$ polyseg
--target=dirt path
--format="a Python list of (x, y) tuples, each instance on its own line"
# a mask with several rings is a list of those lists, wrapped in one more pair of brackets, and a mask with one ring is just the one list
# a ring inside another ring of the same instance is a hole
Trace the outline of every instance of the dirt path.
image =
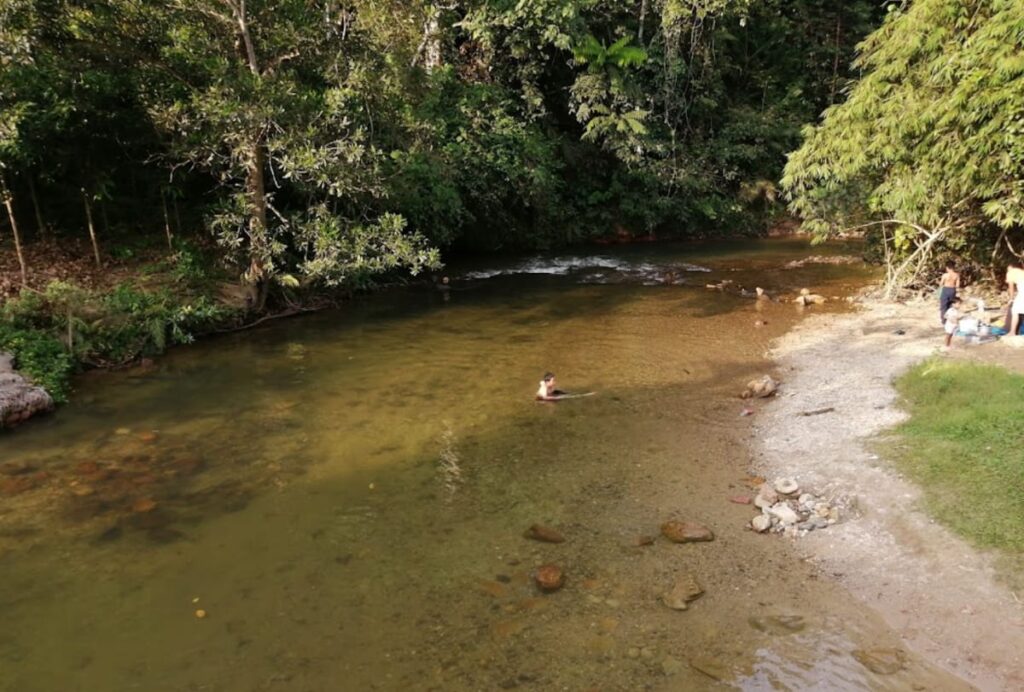
[[(909, 367), (937, 351), (943, 337), (930, 302), (909, 305), (867, 304), (858, 313), (812, 317), (777, 342), (773, 353), (784, 385), (780, 398), (762, 409), (754, 429), (757, 468), (768, 477), (793, 476), (806, 488), (849, 499), (855, 508), (840, 524), (797, 539), (797, 549), (845, 586), (859, 600), (878, 611), (912, 649), (984, 690), (1024, 689), (1024, 609), (1013, 594), (995, 581), (994, 558), (976, 550), (933, 521), (920, 509), (921, 491), (871, 452), (867, 440), (904, 419), (891, 382)], [(1013, 350), (1000, 344), (976, 348), (976, 355), (991, 360), (995, 349), (1006, 352)], [(807, 418), (798, 414), (833, 407), (835, 412)], [(975, 357), (974, 348), (960, 353), (954, 348), (951, 357)]]

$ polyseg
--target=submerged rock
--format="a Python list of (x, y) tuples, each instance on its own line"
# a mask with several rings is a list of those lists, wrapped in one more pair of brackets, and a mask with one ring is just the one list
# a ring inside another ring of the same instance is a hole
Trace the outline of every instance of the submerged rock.
[(803, 616), (795, 615), (772, 615), (768, 616), (753, 616), (748, 619), (750, 626), (756, 630), (772, 634), (791, 634), (803, 631), (806, 627), (806, 623)]
[(561, 543), (565, 541), (564, 536), (554, 529), (537, 524), (534, 524), (525, 531), (524, 536), (529, 539), (550, 543)]
[(899, 672), (905, 668), (907, 661), (907, 654), (899, 649), (873, 649), (869, 650), (859, 649), (853, 651), (852, 654), (856, 660), (873, 672), (880, 675), (891, 675)]
[(534, 579), (538, 587), (545, 592), (553, 592), (559, 590), (564, 584), (564, 575), (562, 571), (558, 566), (551, 564), (539, 566), (534, 574)]
[(662, 534), (671, 541), (677, 543), (705, 542), (714, 540), (714, 536), (712, 531), (703, 525), (695, 523), (675, 521), (668, 521), (663, 524), (661, 528)]
[(705, 591), (691, 574), (685, 573), (679, 575), (676, 579), (671, 589), (663, 595), (662, 602), (668, 607), (674, 610), (688, 610), (688, 604), (701, 596)]

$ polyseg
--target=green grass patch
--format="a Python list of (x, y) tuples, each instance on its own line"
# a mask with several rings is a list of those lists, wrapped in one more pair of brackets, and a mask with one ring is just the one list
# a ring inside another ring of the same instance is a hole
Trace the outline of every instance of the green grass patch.
[(942, 522), (977, 545), (1002, 549), (1017, 558), (1024, 555), (1024, 378), (995, 366), (930, 360), (914, 368), (898, 381), (897, 387), (911, 416), (907, 422), (898, 427), (890, 451), (898, 467), (923, 488), (927, 510)]

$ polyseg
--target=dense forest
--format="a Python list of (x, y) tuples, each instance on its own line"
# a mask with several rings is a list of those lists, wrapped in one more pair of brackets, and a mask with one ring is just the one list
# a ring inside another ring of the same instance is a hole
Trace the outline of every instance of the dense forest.
[(464, 1), (156, 0), (1, 0), (0, 5), (0, 162), (21, 234), (95, 236), (97, 257), (126, 235), (148, 235), (157, 243), (204, 228), (264, 292), (272, 279), (335, 284), (394, 267), (420, 269), (437, 262), (437, 249), (543, 247), (614, 234), (677, 236), (758, 230), (780, 209), (775, 183), (803, 125), (844, 96), (855, 44), (881, 19), (877, 2), (830, 3), (823, 0)]
[[(0, 347), (90, 364), (126, 361), (223, 320), (225, 309), (255, 315), (273, 306), (296, 306), (309, 291), (363, 287), (376, 276), (433, 270), (447, 253), (545, 248), (598, 239), (753, 234), (794, 213), (821, 237), (853, 227), (867, 229), (879, 254), (889, 260), (891, 286), (908, 285), (942, 252), (989, 259), (1012, 248), (1022, 211), (1024, 12), (1020, 2), (817, 0), (0, 0), (0, 242), (19, 261), (22, 295), (8, 300), (0, 326)], [(54, 244), (90, 261), (55, 281), (38, 267)], [(138, 282), (139, 269), (111, 273), (110, 266), (133, 261), (171, 282)], [(48, 333), (45, 348), (25, 333)]]

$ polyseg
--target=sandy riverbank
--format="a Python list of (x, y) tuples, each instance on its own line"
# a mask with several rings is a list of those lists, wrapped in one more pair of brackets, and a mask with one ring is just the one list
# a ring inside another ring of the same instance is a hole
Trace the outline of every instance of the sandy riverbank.
[[(835, 497), (847, 497), (854, 507), (840, 524), (796, 540), (797, 549), (869, 607), (876, 609), (911, 649), (984, 690), (1024, 689), (1024, 608), (1010, 590), (996, 582), (993, 556), (977, 551), (933, 521), (920, 508), (920, 491), (870, 450), (870, 439), (903, 420), (892, 381), (909, 367), (935, 353), (943, 337), (931, 302), (903, 305), (868, 302), (857, 313), (813, 316), (776, 342), (773, 353), (784, 386), (777, 400), (760, 410), (754, 429), (755, 468), (768, 477), (793, 476), (806, 488)], [(799, 414), (832, 407), (835, 412), (809, 417)], [(1005, 349), (997, 344), (984, 349)]]

